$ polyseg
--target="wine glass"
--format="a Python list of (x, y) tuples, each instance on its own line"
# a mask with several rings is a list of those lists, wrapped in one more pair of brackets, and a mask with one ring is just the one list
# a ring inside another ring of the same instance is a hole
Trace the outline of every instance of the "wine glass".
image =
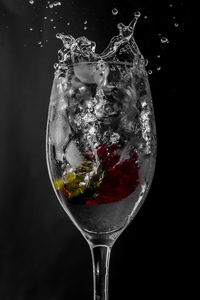
[(154, 173), (156, 149), (154, 116), (147, 73), (130, 63), (116, 62), (104, 62), (102, 67), (102, 62), (81, 62), (68, 66), (65, 76), (61, 73), (55, 75), (50, 101), (47, 128), (47, 160), (50, 177), (57, 197), (67, 214), (88, 242), (92, 253), (94, 280), (94, 299), (108, 300), (108, 277), (109, 259), (112, 246), (118, 237), (134, 217), (147, 195)]
[(102, 54), (97, 54), (95, 50), (96, 44), (85, 37), (75, 38), (70, 35), (56, 34), (63, 41), (63, 48), (59, 50), (59, 63), (55, 65), (56, 70), (51, 94), (48, 117), (46, 141), (47, 162), (49, 173), (53, 187), (58, 199), (69, 217), (85, 238), (91, 250), (93, 263), (94, 293), (94, 300), (108, 300), (108, 280), (109, 260), (112, 247), (115, 241), (132, 220), (141, 206), (148, 192), (154, 173), (156, 154), (156, 135), (155, 122), (148, 77), (145, 67), (145, 61), (133, 37), (134, 29), (140, 13), (136, 11), (134, 18), (127, 27), (122, 23), (118, 23), (119, 35), (112, 38), (108, 46)]

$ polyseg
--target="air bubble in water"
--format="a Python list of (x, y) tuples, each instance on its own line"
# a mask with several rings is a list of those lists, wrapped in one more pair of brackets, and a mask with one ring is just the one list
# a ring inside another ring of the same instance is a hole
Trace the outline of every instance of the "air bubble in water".
[(174, 23), (174, 26), (177, 27), (180, 25), (178, 23)]
[(115, 15), (119, 14), (118, 13), (118, 12), (117, 8), (113, 8), (112, 10), (112, 14)]
[(169, 43), (169, 41), (166, 37), (163, 37), (160, 39), (161, 43), (165, 44), (163, 43)]
[(158, 65), (157, 70), (160, 71), (161, 69), (160, 65), (159, 67)]
[(152, 70), (148, 70), (148, 74), (152, 75), (151, 74), (154, 72)]

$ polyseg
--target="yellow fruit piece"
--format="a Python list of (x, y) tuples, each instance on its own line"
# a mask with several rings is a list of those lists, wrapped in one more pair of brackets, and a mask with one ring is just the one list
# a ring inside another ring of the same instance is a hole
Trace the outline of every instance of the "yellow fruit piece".
[(56, 189), (56, 190), (60, 190), (64, 188), (64, 184), (68, 184), (73, 182), (76, 178), (76, 175), (73, 173), (69, 173), (71, 174), (67, 174), (65, 177), (65, 181), (64, 182), (62, 178), (60, 178), (53, 181), (55, 182), (53, 182)]
[(56, 189), (56, 190), (60, 190), (64, 188), (64, 183), (62, 179), (63, 178), (59, 178), (59, 179), (54, 180), (54, 182), (53, 182)]
[(66, 175), (65, 178), (65, 184), (70, 183), (76, 179), (76, 175), (74, 173), (70, 173)]

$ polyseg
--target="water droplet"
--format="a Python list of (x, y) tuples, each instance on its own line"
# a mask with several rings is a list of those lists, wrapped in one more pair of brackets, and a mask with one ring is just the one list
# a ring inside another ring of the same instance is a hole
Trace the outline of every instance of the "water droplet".
[(56, 26), (53, 26), (53, 29), (56, 29)]
[(33, 31), (33, 28), (29, 28), (30, 31)]
[(160, 65), (159, 67), (158, 65), (157, 70), (160, 71), (161, 69)]
[(148, 17), (149, 16), (144, 16), (144, 19), (147, 19)]
[(34, 0), (29, 0), (29, 2), (32, 6), (34, 4)]
[(148, 70), (148, 74), (152, 75), (151, 74), (154, 72), (152, 70)]
[(41, 29), (38, 31), (43, 32), (43, 30)]
[(139, 18), (141, 15), (140, 11), (136, 11), (134, 14), (135, 18)]
[(49, 20), (52, 22), (55, 20), (52, 18)]
[(180, 25), (178, 23), (174, 23), (174, 26), (177, 27)]
[(46, 21), (47, 17), (47, 16), (45, 16), (44, 18)]
[(42, 42), (40, 41), (38, 43), (40, 46)]
[(118, 13), (118, 12), (117, 8), (113, 8), (112, 10), (112, 14), (115, 15), (119, 14)]
[(87, 26), (83, 26), (85, 27), (82, 29), (87, 30)]
[(169, 43), (169, 41), (166, 37), (163, 37), (160, 39), (161, 43), (165, 44), (163, 43)]
[(112, 9), (112, 13), (115, 17), (118, 13), (118, 9), (117, 8), (114, 8)]
[(173, 7), (173, 4), (170, 4), (169, 6), (170, 8)]
[(57, 1), (56, 1), (52, 3), (48, 2), (49, 6), (49, 8), (53, 8), (54, 7), (62, 5), (61, 4), (61, 2)]
[(87, 20), (86, 20), (82, 23), (87, 24)]
[(174, 21), (176, 18), (174, 15), (173, 17)]
[(157, 55), (157, 59), (158, 58), (162, 57), (159, 55), (161, 54)]
[(68, 22), (67, 25), (68, 27), (70, 24), (70, 22)]

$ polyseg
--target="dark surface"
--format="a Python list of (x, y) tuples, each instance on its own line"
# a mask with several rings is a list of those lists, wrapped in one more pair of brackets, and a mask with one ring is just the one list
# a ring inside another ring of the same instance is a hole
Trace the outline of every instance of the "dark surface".
[[(96, 40), (99, 51), (103, 50), (111, 37), (117, 33), (116, 24), (120, 21), (127, 23), (131, 20), (134, 11), (139, 10), (149, 19), (142, 18), (137, 26), (136, 40), (145, 57), (149, 59), (149, 69), (153, 70), (150, 80), (157, 124), (158, 138), (158, 156), (155, 176), (148, 198), (139, 213), (115, 244), (111, 257), (110, 280), (110, 299), (163, 299), (168, 295), (179, 293), (179, 286), (177, 279), (184, 270), (181, 256), (182, 246), (183, 219), (181, 209), (185, 197), (179, 195), (180, 184), (179, 173), (183, 168), (181, 145), (183, 141), (182, 123), (184, 118), (182, 109), (187, 103), (185, 92), (185, 74), (184, 59), (186, 55), (184, 36), (185, 25), (184, 1), (112, 1), (60, 1), (64, 4), (57, 8), (57, 16), (49, 9), (45, 11), (46, 1), (35, 1), (35, 6), (30, 5), (28, 1), (16, 0), (0, 0), (0, 182), (0, 300), (65, 300), (92, 299), (92, 268), (89, 248), (84, 239), (65, 214), (55, 196), (48, 177), (45, 156), (45, 134), (48, 105), (53, 77), (53, 65), (57, 60), (57, 51), (62, 45), (55, 37), (56, 32), (67, 30), (66, 22), (71, 21), (70, 33), (76, 36), (85, 35), (92, 40)], [(170, 44), (161, 45), (159, 33), (169, 38)], [(119, 8), (119, 14), (115, 17), (110, 13), (113, 7)], [(44, 22), (44, 16), (53, 17), (57, 20), (53, 24), (48, 20)], [(84, 19), (88, 19), (88, 31), (83, 30)], [(179, 27), (175, 28), (172, 16), (176, 16)], [(47, 40), (42, 48), (36, 43)], [(156, 71), (156, 66), (162, 66), (161, 71)], [(161, 54), (160, 63), (156, 54)], [(174, 2), (173, 8), (168, 6)], [(43, 27), (43, 32), (38, 31)]]

